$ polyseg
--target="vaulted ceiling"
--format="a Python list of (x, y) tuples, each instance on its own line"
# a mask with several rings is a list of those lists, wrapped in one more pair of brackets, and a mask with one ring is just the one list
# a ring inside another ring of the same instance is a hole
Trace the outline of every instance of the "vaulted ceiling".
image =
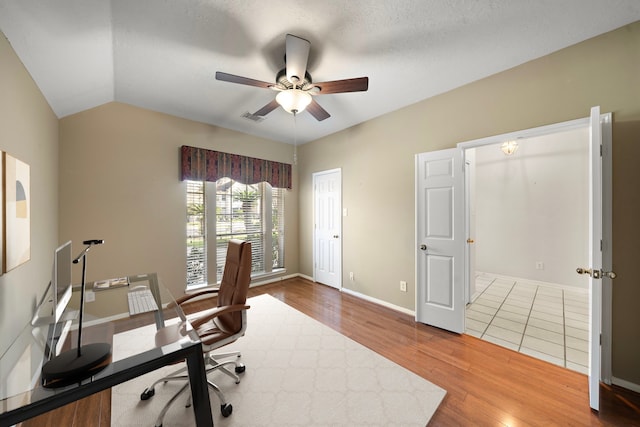
[[(550, 53), (640, 19), (640, 0), (355, 0), (345, 1), (267, 0), (0, 0), (0, 27), (59, 118), (114, 100), (287, 143), (305, 143)], [(284, 67), (285, 35), (289, 32), (312, 42), (307, 69), (315, 82), (369, 76), (368, 92), (317, 95), (315, 99), (332, 117), (318, 122), (306, 111), (294, 117), (278, 107), (258, 123), (242, 117), (245, 112), (253, 113), (276, 97), (273, 90), (216, 81), (216, 70), (273, 83), (277, 72)]]

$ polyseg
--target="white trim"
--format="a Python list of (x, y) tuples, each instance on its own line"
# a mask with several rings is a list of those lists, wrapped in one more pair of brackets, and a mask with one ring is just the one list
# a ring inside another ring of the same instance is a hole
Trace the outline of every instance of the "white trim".
[(271, 277), (265, 278), (264, 280), (256, 281), (252, 281), (250, 285), (250, 287), (255, 287), (264, 285), (281, 281), (297, 277), (300, 275), (296, 274), (282, 275), (276, 276), (275, 274)]
[(525, 281), (536, 285), (550, 287), (569, 291), (582, 292), (588, 295), (589, 289), (586, 287), (581, 287), (551, 282), (540, 281), (540, 280), (529, 279), (521, 277), (511, 276), (489, 272), (479, 271), (479, 273), (486, 274), (490, 276), (511, 281)]
[[(603, 242), (602, 261), (602, 270), (607, 271), (613, 271), (612, 244), (613, 234), (612, 225), (613, 221), (612, 212), (613, 173), (612, 156), (612, 113), (605, 113), (600, 115), (600, 121), (602, 129), (602, 184), (603, 188), (602, 195)], [(602, 280), (602, 315), (601, 330), (602, 334), (601, 345), (601, 380), (606, 384), (611, 384), (612, 378), (612, 312), (613, 308), (612, 295), (612, 279), (605, 276)]]
[(302, 278), (310, 281), (315, 283), (313, 277), (300, 273), (298, 273), (297, 277), (301, 277)]
[(458, 143), (457, 147), (464, 150), (503, 142), (507, 140), (521, 138), (531, 138), (576, 129), (588, 127), (590, 122), (590, 117), (564, 122), (523, 130), (497, 135), (491, 136), (469, 141)]
[(374, 298), (346, 288), (342, 288), (340, 291), (345, 293), (367, 301), (389, 308), (402, 313), (407, 314), (415, 318), (415, 311), (407, 309), (403, 307), (395, 305), (379, 299)]
[[(373, 303), (378, 305), (383, 306), (408, 315), (415, 317), (415, 311), (399, 306), (386, 302), (386, 301), (371, 297), (349, 289), (344, 287), (338, 290), (339, 291), (350, 295)], [(299, 277), (307, 280), (311, 282), (316, 283), (312, 277), (300, 273), (289, 276), (292, 277)]]
[(612, 384), (616, 385), (635, 392), (640, 393), (640, 385), (621, 379), (617, 378), (614, 376), (612, 376), (611, 379)]

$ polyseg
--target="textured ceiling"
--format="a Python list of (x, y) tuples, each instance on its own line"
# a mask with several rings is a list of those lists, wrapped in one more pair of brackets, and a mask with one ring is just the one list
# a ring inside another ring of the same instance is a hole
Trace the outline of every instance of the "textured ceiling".
[[(0, 27), (59, 118), (114, 100), (287, 143), (305, 143), (544, 55), (640, 19), (640, 1), (636, 0), (368, 0), (330, 1), (231, 0), (0, 0)], [(320, 123), (306, 112), (298, 114), (294, 131), (294, 118), (279, 107), (259, 123), (240, 117), (244, 112), (255, 112), (276, 96), (272, 90), (215, 81), (216, 70), (270, 82), (284, 65), (285, 34), (292, 33), (312, 42), (308, 69), (315, 82), (369, 76), (369, 92), (325, 95), (315, 98), (332, 116)]]

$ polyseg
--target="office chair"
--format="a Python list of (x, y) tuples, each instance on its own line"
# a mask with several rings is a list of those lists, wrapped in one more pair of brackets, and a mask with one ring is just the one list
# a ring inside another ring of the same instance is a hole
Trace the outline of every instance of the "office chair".
[[(214, 355), (213, 351), (233, 342), (244, 335), (247, 325), (247, 309), (246, 300), (250, 282), (252, 261), (251, 252), (251, 243), (233, 239), (228, 244), (226, 259), (222, 280), (219, 288), (204, 290), (176, 299), (176, 304), (181, 305), (196, 297), (217, 295), (217, 305), (213, 308), (186, 317), (202, 342), (207, 374), (215, 370), (219, 370), (233, 378), (237, 385), (240, 381), (239, 374), (245, 371), (245, 365), (238, 361), (241, 352), (218, 353)], [(186, 380), (185, 384), (167, 403), (159, 415), (155, 425), (160, 427), (166, 413), (171, 405), (187, 388), (189, 384), (185, 366), (167, 377), (159, 379), (141, 393), (140, 400), (147, 400), (155, 394), (155, 386), (162, 382)], [(180, 338), (184, 323), (180, 323), (157, 330), (155, 339), (158, 346), (176, 341)], [(209, 386), (217, 395), (220, 401), (221, 413), (225, 418), (232, 414), (232, 405), (228, 403), (219, 387), (211, 381), (207, 380)], [(190, 396), (186, 406), (190, 406), (191, 402)], [(234, 372), (229, 369), (233, 364)]]

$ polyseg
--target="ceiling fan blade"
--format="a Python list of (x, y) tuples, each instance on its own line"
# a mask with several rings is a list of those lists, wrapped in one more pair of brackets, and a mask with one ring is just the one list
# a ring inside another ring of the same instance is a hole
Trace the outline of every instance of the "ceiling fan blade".
[(279, 105), (275, 99), (269, 103), (264, 106), (253, 114), (253, 115), (260, 116), (264, 116), (266, 115), (278, 107), (279, 107)]
[(312, 84), (321, 90), (316, 94), (322, 95), (325, 94), (342, 93), (349, 92), (368, 91), (368, 77), (362, 77), (358, 78), (354, 78)]
[(287, 33), (286, 38), (286, 54), (285, 58), (286, 64), (286, 72), (287, 78), (292, 84), (296, 85), (304, 81), (310, 47), (310, 42), (307, 40)]
[(216, 72), (215, 76), (216, 80), (224, 81), (234, 83), (264, 88), (269, 88), (275, 84), (244, 77), (230, 74), (222, 72)]
[(306, 111), (307, 111), (315, 118), (319, 121), (322, 121), (330, 117), (330, 114), (313, 99), (312, 99), (310, 104), (306, 107)]

